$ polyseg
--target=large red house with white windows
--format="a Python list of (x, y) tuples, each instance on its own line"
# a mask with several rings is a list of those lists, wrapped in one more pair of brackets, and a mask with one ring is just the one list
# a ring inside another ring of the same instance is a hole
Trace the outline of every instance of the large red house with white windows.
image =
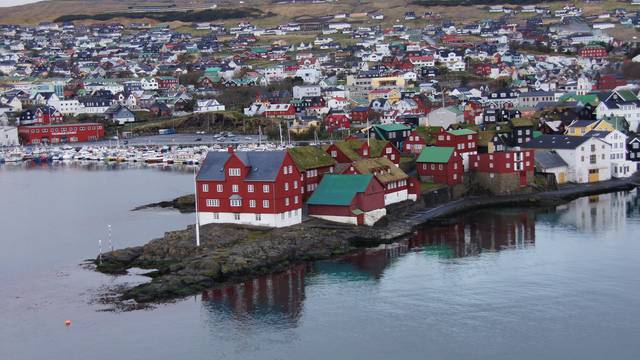
[(219, 223), (228, 223), (272, 227), (284, 227), (300, 223), (302, 216), (302, 191), (301, 174), (289, 153), (285, 151), (257, 152), (236, 152), (231, 148), (226, 152), (210, 152), (205, 159), (196, 178), (198, 215), (200, 224)]

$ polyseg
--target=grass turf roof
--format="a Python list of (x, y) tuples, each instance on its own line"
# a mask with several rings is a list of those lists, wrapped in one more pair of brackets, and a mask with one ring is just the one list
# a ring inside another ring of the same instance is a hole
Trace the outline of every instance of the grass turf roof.
[[(363, 139), (353, 139), (355, 140), (339, 141), (334, 144), (350, 159), (354, 161), (360, 159), (359, 150), (367, 141)], [(388, 141), (375, 139), (370, 139), (369, 145), (371, 157), (377, 157), (381, 156), (384, 148), (387, 145)]]
[(317, 188), (307, 202), (310, 205), (340, 205), (345, 206), (350, 204), (358, 192), (364, 192), (374, 176), (370, 174), (347, 175), (337, 174), (325, 174)]
[(354, 166), (357, 171), (362, 174), (373, 174), (381, 183), (385, 184), (389, 182), (407, 179), (408, 175), (401, 169), (384, 156), (379, 158), (367, 159), (363, 159), (355, 162)]
[(336, 161), (330, 156), (326, 152), (322, 147), (309, 145), (311, 146), (300, 146), (292, 148), (288, 150), (289, 153), (300, 170), (305, 170), (335, 165)]

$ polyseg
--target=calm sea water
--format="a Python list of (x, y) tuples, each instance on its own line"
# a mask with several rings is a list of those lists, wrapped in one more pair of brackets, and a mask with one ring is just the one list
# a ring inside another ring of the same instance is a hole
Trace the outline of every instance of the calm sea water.
[[(192, 174), (152, 169), (18, 168), (3, 166), (0, 175), (0, 359), (240, 359), (568, 359), (640, 359), (640, 279), (640, 209), (636, 192), (579, 199), (557, 209), (508, 209), (480, 211), (455, 218), (439, 226), (431, 225), (404, 242), (358, 252), (342, 259), (297, 266), (285, 272), (218, 289), (149, 310), (126, 312), (104, 312), (105, 306), (91, 301), (103, 288), (120, 283), (145, 281), (140, 276), (110, 277), (86, 270), (78, 264), (97, 253), (97, 239), (106, 237), (106, 225), (112, 224), (115, 247), (142, 244), (167, 230), (183, 228), (192, 221), (192, 216), (166, 210), (129, 211), (132, 207), (190, 192)], [(67, 318), (74, 322), (68, 329), (63, 323)]]

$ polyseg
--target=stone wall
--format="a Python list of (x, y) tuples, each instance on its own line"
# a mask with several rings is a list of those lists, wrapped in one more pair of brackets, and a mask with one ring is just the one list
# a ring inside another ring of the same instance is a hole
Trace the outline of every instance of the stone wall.
[[(471, 186), (490, 192), (492, 194), (507, 194), (520, 193), (525, 191), (529, 188), (520, 186), (520, 175), (517, 173), (506, 173), (502, 174), (494, 172), (492, 177), (490, 173), (484, 173), (476, 172), (470, 174), (469, 178), (471, 179)], [(533, 171), (527, 171), (527, 183), (532, 184), (534, 180), (534, 176)]]

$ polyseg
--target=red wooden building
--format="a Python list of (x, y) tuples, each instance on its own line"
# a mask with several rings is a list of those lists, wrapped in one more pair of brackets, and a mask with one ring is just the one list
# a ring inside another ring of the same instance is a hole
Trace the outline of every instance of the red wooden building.
[(605, 58), (609, 55), (607, 51), (604, 47), (596, 45), (592, 45), (590, 46), (586, 46), (581, 49), (577, 52), (580, 57), (595, 58)]
[(34, 110), (32, 109), (26, 109), (18, 116), (18, 120), (20, 125), (47, 125), (59, 123), (63, 122), (64, 118), (63, 114), (61, 112), (50, 106), (45, 106), (43, 107), (39, 107)]
[(620, 86), (624, 86), (628, 84), (627, 80), (622, 77), (623, 76), (609, 74), (606, 74), (596, 77), (596, 82), (593, 90), (612, 90)]
[(533, 181), (534, 166), (534, 150), (525, 150), (485, 153), (473, 155), (469, 156), (470, 171), (474, 173), (474, 178), (481, 186), (494, 193), (507, 193), (515, 191), (521, 187), (525, 187)]
[(296, 110), (295, 106), (291, 104), (269, 104), (264, 112), (264, 116), (270, 118), (276, 118), (293, 119), (295, 118)]
[[(402, 170), (388, 159), (383, 157), (371, 159), (363, 159), (356, 161), (348, 168), (342, 174), (373, 174), (378, 182), (385, 188), (385, 205), (389, 205), (394, 203), (409, 200), (408, 185), (409, 176)], [(413, 196), (411, 199), (416, 200)]]
[(474, 66), (474, 74), (479, 76), (486, 77), (490, 75), (491, 73), (492, 68), (491, 64), (487, 63), (479, 63)]
[(309, 215), (330, 221), (359, 225), (372, 225), (386, 214), (384, 199), (384, 187), (370, 174), (345, 175), (335, 174), (328, 174), (323, 177), (318, 188), (307, 202)]
[(475, 131), (467, 129), (450, 130), (446, 131), (442, 128), (439, 133), (435, 134), (435, 146), (454, 147), (457, 153), (463, 158), (463, 162), (465, 169), (468, 168), (468, 159), (469, 155), (477, 154), (477, 149), (478, 135)]
[(407, 153), (416, 154), (420, 154), (427, 144), (426, 140), (424, 139), (422, 135), (417, 132), (419, 131), (413, 130), (405, 140), (403, 143), (403, 152)]
[(351, 114), (351, 121), (354, 123), (358, 123), (362, 124), (367, 122), (369, 118), (371, 111), (369, 107), (363, 106), (357, 106), (359, 107), (354, 107), (351, 111), (350, 116)]
[(298, 146), (288, 150), (298, 168), (302, 174), (302, 191), (304, 200), (308, 199), (318, 186), (324, 174), (329, 173), (333, 173), (337, 162), (332, 158), (319, 146)]
[(288, 152), (284, 151), (260, 152), (235, 152), (231, 147), (228, 152), (210, 152), (205, 159), (197, 176), (197, 196), (198, 216), (200, 224), (217, 223), (230, 223), (274, 227), (283, 227), (300, 223), (302, 215), (302, 194), (301, 174)]
[(178, 86), (179, 82), (177, 78), (172, 76), (161, 76), (156, 79), (158, 84), (158, 88), (164, 90), (170, 89), (174, 88)]
[(81, 123), (77, 124), (51, 125), (44, 125), (22, 126), (18, 127), (19, 138), (22, 145), (50, 144), (71, 143), (81, 142), (96, 141), (103, 138), (105, 134), (104, 125), (97, 123)]
[(348, 139), (350, 140), (339, 141), (332, 144), (326, 148), (326, 152), (339, 163), (351, 163), (362, 158), (368, 158), (385, 157), (398, 166), (401, 158), (401, 153), (391, 142), (383, 140), (371, 139), (369, 141), (362, 139)]
[(350, 129), (350, 119), (346, 114), (342, 113), (333, 113), (327, 115), (324, 120), (324, 124), (327, 132), (331, 133), (336, 130), (343, 129)]
[(449, 185), (450, 186), (457, 184), (462, 183), (464, 174), (463, 162), (462, 158), (453, 147), (443, 147), (433, 146), (424, 148), (416, 162), (416, 168), (421, 180), (425, 182), (431, 182)]

